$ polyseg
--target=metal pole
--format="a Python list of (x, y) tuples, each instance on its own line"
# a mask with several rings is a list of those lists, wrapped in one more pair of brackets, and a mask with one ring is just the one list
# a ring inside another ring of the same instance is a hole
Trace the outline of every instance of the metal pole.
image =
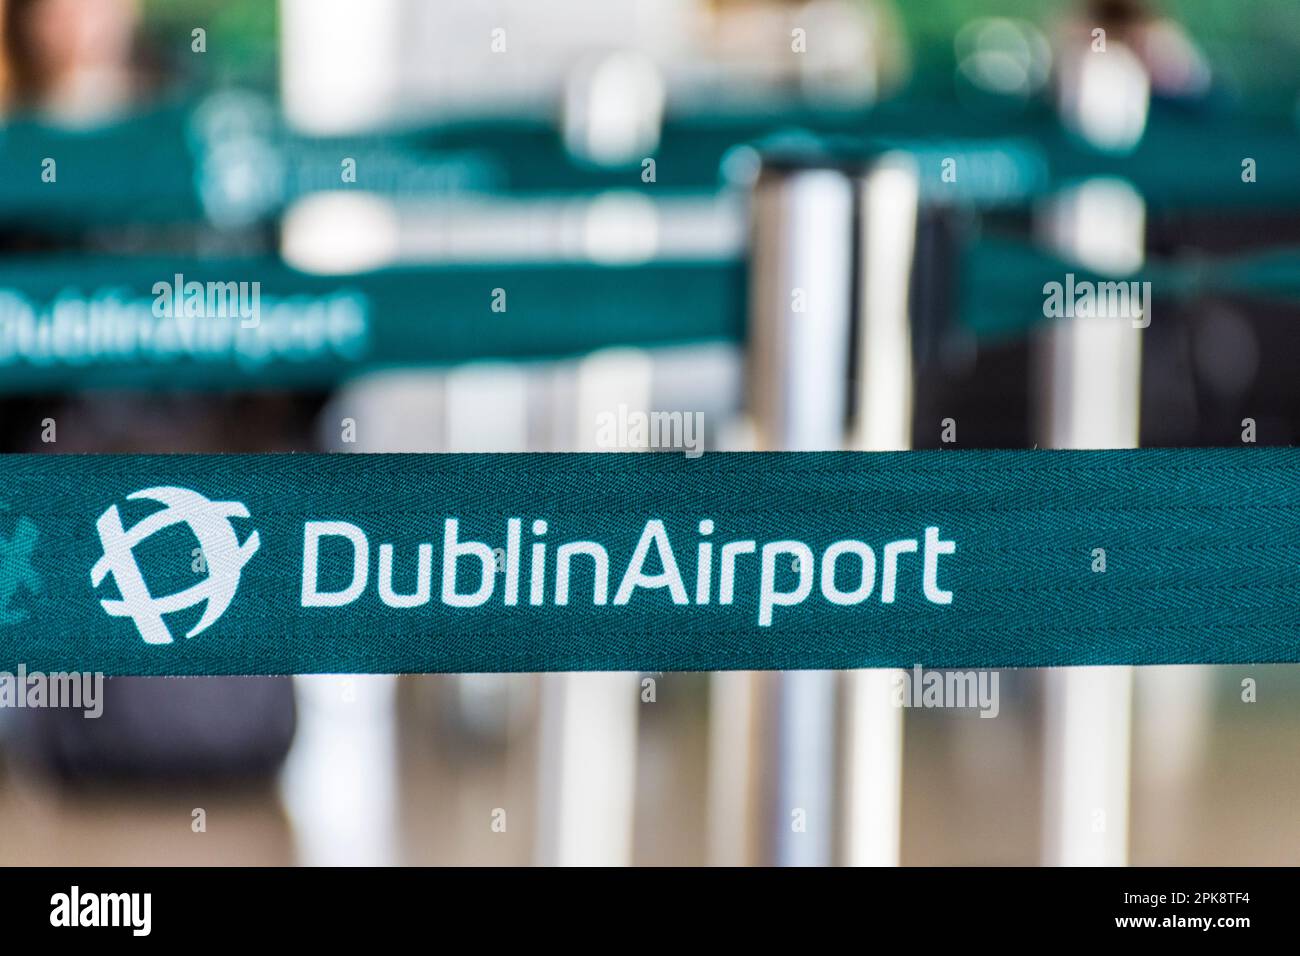
[[(855, 414), (849, 442), (852, 448), (871, 451), (904, 450), (911, 448), (914, 387), (909, 303), (920, 187), (914, 163), (905, 155), (891, 154), (881, 158), (861, 180), (858, 221), (859, 249), (858, 335)], [(844, 768), (842, 811), (844, 824), (843, 861), (849, 865), (890, 866), (900, 862), (903, 711), (892, 703), (899, 670), (876, 669), (847, 672), (844, 676), (846, 694)]]
[[(1125, 865), (1128, 858), (1128, 842), (1132, 669), (1128, 667), (1051, 668), (1045, 672), (1045, 720), (1044, 861), (1058, 865)], [(1132, 448), (1138, 445), (1140, 397), (1141, 331), (1126, 317), (1092, 317), (1061, 320), (1045, 333), (1046, 391), (1045, 443), (1054, 448)], [(1045, 217), (1052, 244), (1087, 267), (1105, 271), (1134, 269), (1141, 265), (1145, 228), (1145, 206), (1140, 196), (1123, 182), (1090, 180), (1059, 198)]]
[[(547, 865), (627, 866), (632, 862), (639, 691), (639, 674), (627, 673), (568, 673), (543, 675), (540, 703), (539, 814), (538, 860)], [(632, 409), (650, 410), (653, 363), (647, 354), (633, 350), (613, 350), (583, 359), (578, 366), (576, 388), (576, 447), (586, 450), (595, 449), (597, 416), (625, 404)]]
[[(845, 171), (824, 166), (767, 164), (760, 173), (753, 194), (753, 248), (747, 390), (756, 447), (761, 450), (825, 450), (842, 448), (850, 402), (854, 181)], [(835, 767), (836, 680), (834, 672), (804, 671), (772, 674), (714, 675), (711, 764), (747, 774), (746, 779), (713, 777), (711, 830), (717, 831), (728, 819), (727, 835), (713, 846), (732, 858), (714, 857), (717, 864), (758, 861), (789, 865), (824, 865), (832, 863)], [(727, 701), (742, 702), (735, 712), (724, 709)]]
[[(1133, 670), (1127, 667), (1054, 668), (1045, 671), (1044, 859), (1058, 865), (1126, 865), (1128, 852)], [(1048, 447), (1073, 449), (1132, 448), (1139, 444), (1141, 329), (1125, 317), (1091, 317), (1059, 321), (1042, 337), (1046, 418), (1040, 429)], [(1104, 149), (1127, 149), (1137, 142), (1145, 127), (1150, 86), (1144, 64), (1118, 40), (1103, 55), (1080, 49), (1064, 51), (1059, 87), (1062, 120)], [(1145, 251), (1145, 202), (1124, 182), (1104, 179), (1084, 182), (1056, 198), (1040, 221), (1050, 245), (1091, 270), (1122, 273), (1140, 268)]]

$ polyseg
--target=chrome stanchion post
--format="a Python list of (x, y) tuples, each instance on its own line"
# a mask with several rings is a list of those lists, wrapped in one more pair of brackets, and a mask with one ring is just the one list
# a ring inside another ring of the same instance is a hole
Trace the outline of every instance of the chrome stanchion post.
[[(861, 178), (858, 219), (858, 301), (855, 409), (848, 442), (851, 448), (868, 451), (908, 450), (911, 446), (914, 383), (909, 304), (920, 188), (914, 162), (904, 154), (885, 154)], [(845, 672), (845, 729), (841, 809), (845, 832), (841, 845), (846, 865), (897, 866), (900, 852), (903, 710), (894, 704), (894, 688), (902, 673), (889, 668)]]
[[(536, 860), (545, 865), (629, 866), (633, 861), (633, 848), (640, 681), (637, 672), (590, 673), (543, 674), (539, 711), (539, 818)], [(595, 436), (599, 415), (623, 404), (635, 409), (650, 409), (654, 364), (646, 353), (629, 349), (597, 353), (578, 362), (574, 375), (576, 448), (597, 451)]]
[[(1127, 667), (1050, 668), (1045, 675), (1044, 747), (1045, 761), (1043, 837), (1045, 862), (1059, 865), (1125, 865), (1128, 853), (1133, 670)], [(1142, 323), (1123, 316), (1063, 318), (1041, 337), (1042, 398), (1045, 415), (1038, 428), (1047, 447), (1067, 449), (1135, 448), (1139, 438)], [(1058, 197), (1039, 219), (1048, 243), (1086, 268), (1109, 273), (1128, 273), (1142, 266), (1145, 243), (1145, 203), (1132, 187), (1122, 181), (1102, 179), (1083, 182)], [(1103, 54), (1068, 59), (1061, 81), (1063, 119), (1102, 148), (1123, 149), (1135, 143), (1145, 127), (1148, 78), (1139, 60), (1119, 42)]]
[[(843, 448), (850, 396), (854, 200), (856, 184), (847, 172), (827, 165), (766, 163), (754, 186), (749, 340), (747, 346), (747, 396), (756, 447), (760, 450), (829, 450)], [(835, 796), (836, 679), (833, 672), (802, 671), (765, 674), (725, 673), (713, 677), (712, 765), (747, 774), (745, 780), (713, 774), (711, 800), (714, 862), (733, 864), (756, 860), (787, 865), (822, 865), (832, 863)]]
[[(1123, 865), (1127, 862), (1132, 678), (1130, 667), (1051, 668), (1045, 672), (1044, 746), (1046, 779), (1044, 786), (1044, 862), (1061, 865)], [(1045, 422), (1041, 429), (1047, 446), (1064, 449), (1137, 448), (1140, 398), (1141, 330), (1121, 316), (1060, 319), (1043, 337)], [(1060, 198), (1048, 213), (1047, 222), (1055, 234), (1053, 245), (1094, 269), (1114, 268), (1125, 255), (1133, 269), (1140, 265), (1144, 222), (1144, 202), (1129, 186), (1114, 182), (1093, 181)], [(1089, 242), (1107, 235), (1110, 253), (1089, 251)]]

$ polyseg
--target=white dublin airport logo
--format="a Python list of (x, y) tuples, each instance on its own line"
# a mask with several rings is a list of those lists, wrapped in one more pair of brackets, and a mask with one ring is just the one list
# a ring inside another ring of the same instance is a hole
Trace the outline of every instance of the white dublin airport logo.
[[(121, 600), (100, 600), (108, 615), (132, 618), (145, 642), (152, 644), (172, 643), (172, 636), (162, 616), (207, 602), (202, 617), (185, 636), (190, 638), (204, 631), (219, 619), (235, 597), (243, 567), (257, 551), (261, 541), (256, 530), (241, 544), (229, 518), (249, 518), (248, 508), (240, 502), (214, 502), (196, 492), (178, 487), (153, 487), (127, 495), (127, 500), (149, 499), (167, 506), (146, 517), (129, 530), (124, 530), (117, 505), (110, 506), (97, 520), (97, 530), (105, 551), (91, 570), (92, 585), (98, 587), (110, 572), (121, 595)], [(163, 529), (183, 522), (189, 526), (199, 544), (208, 575), (201, 582), (170, 595), (155, 597), (150, 593), (133, 552), (138, 544)]]

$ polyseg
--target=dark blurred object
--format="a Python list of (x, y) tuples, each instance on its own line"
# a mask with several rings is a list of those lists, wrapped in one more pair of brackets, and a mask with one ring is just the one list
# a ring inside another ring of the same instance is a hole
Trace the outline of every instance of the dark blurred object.
[[(317, 450), (311, 435), (325, 396), (319, 393), (280, 393), (234, 394), (197, 392), (181, 394), (106, 393), (80, 396), (17, 396), (0, 399), (0, 452), (37, 453), (202, 453), (305, 452)], [(41, 438), (47, 417), (57, 424), (57, 441), (46, 445)]]
[(296, 713), (290, 677), (250, 677), (242, 678), (118, 678), (104, 681), (102, 715), (91, 720), (75, 709), (21, 710), (14, 722), (13, 749), (22, 762), (69, 781), (108, 779), (154, 779), (255, 780), (277, 771), (295, 734)]

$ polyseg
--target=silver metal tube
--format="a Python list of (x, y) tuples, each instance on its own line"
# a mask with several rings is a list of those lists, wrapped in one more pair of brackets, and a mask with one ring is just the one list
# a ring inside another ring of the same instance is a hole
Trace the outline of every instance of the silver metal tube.
[[(1050, 668), (1045, 675), (1044, 862), (1057, 865), (1125, 865), (1128, 859), (1129, 788), (1133, 668), (1126, 667)], [(1124, 316), (1065, 319), (1054, 324), (1043, 337), (1045, 423), (1042, 427), (1044, 443), (1053, 448), (1137, 448), (1140, 404), (1141, 329)], [(1124, 183), (1102, 180), (1086, 182), (1056, 200), (1043, 218), (1050, 244), (1093, 269), (1125, 271), (1141, 265), (1146, 209), (1140, 196)]]
[[(768, 166), (763, 169), (754, 188), (750, 336), (747, 348), (747, 393), (755, 446), (760, 450), (826, 450), (843, 448), (850, 398), (855, 183), (846, 172), (832, 168)], [(832, 672), (805, 671), (763, 675), (715, 675), (713, 733), (714, 760), (747, 770), (747, 780), (713, 778), (714, 826), (729, 814), (728, 840), (713, 843), (733, 857), (714, 859), (714, 863), (771, 862), (783, 865), (827, 865), (834, 860), (836, 677)], [(735, 820), (752, 820), (754, 832), (739, 835)], [(721, 706), (727, 700), (747, 703), (730, 714)]]
[[(911, 446), (914, 389), (909, 299), (914, 258), (920, 186), (914, 161), (904, 154), (887, 154), (863, 175), (860, 188), (858, 224), (858, 335), (855, 383), (856, 405), (850, 433), (849, 447), (867, 451), (908, 450)], [(894, 866), (900, 862), (903, 710), (894, 704), (894, 688), (901, 672), (885, 669), (849, 671), (843, 675), (846, 699), (841, 810), (844, 827), (842, 857), (845, 864), (859, 866)]]
[[(639, 675), (634, 672), (564, 673), (543, 675), (540, 702), (540, 735), (538, 861), (544, 865), (627, 866), (633, 863), (634, 820), (639, 712)], [(580, 360), (575, 371), (575, 448), (596, 450), (595, 433), (599, 415), (624, 404), (637, 409), (650, 408), (654, 366), (647, 353), (628, 349), (597, 353)]]
[[(1127, 667), (1053, 668), (1045, 672), (1044, 746), (1045, 758), (1043, 838), (1045, 862), (1058, 865), (1125, 865), (1128, 859), (1133, 670)], [(1141, 330), (1123, 316), (1066, 319), (1057, 323), (1042, 336), (1042, 365), (1046, 371), (1041, 391), (1046, 417), (1040, 426), (1041, 440), (1051, 448), (1133, 448), (1139, 445)], [(1077, 48), (1065, 51), (1059, 78), (1062, 120), (1101, 148), (1130, 148), (1142, 135), (1146, 120), (1150, 87), (1144, 64), (1121, 42), (1113, 42), (1104, 57)], [(1057, 198), (1039, 218), (1049, 244), (1089, 269), (1123, 273), (1141, 267), (1145, 245), (1145, 202), (1126, 182), (1105, 179), (1085, 181)]]

